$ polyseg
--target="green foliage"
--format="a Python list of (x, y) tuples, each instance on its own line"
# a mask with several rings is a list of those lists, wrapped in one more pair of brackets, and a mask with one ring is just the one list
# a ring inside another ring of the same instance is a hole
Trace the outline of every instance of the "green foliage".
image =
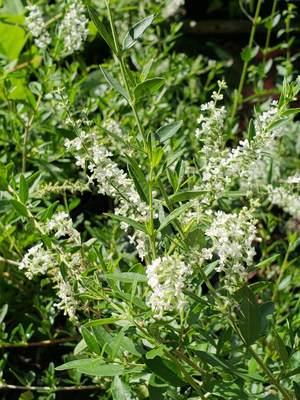
[[(268, 30), (264, 48), (254, 44), (253, 37), (241, 52), (244, 69), (239, 86), (221, 51), (215, 50), (225, 60), (214, 62), (201, 55), (194, 59), (177, 51), (175, 44), (183, 24), (164, 19), (163, 14), (172, 1), (138, 2), (88, 1), (89, 35), (77, 49), (69, 50), (60, 24), (72, 5), (61, 1), (39, 3), (47, 32), (52, 40), (45, 49), (39, 46), (25, 19), (30, 13), (19, 0), (3, 1), (0, 10), (0, 299), (0, 345), (3, 352), (0, 361), (0, 385), (7, 397), (16, 386), (23, 386), (19, 399), (54, 400), (58, 391), (67, 389), (64, 394), (82, 390), (99, 398), (138, 400), (218, 398), (252, 399), (256, 398), (285, 399), (299, 398), (299, 244), (298, 210), (299, 194), (299, 123), (294, 119), (300, 109), (292, 104), (299, 94), (300, 84), (295, 75), (293, 45), (296, 40), (291, 23), (297, 12), (291, 3), (282, 13), (274, 9), (266, 19), (251, 17), (252, 10), (245, 11), (255, 27), (260, 23)], [(281, 43), (271, 48), (269, 38), (281, 18), (286, 28), (278, 33)], [(277, 74), (273, 89), (265, 90), (264, 83), (273, 69)], [(153, 300), (156, 285), (161, 287), (162, 312)], [(247, 254), (242, 253), (246, 242), (238, 238), (254, 232)], [(213, 102), (202, 106), (199, 127), (195, 134), (200, 107), (213, 91)], [(246, 80), (254, 92), (246, 98), (242, 89)], [(274, 60), (267, 57), (278, 48), (285, 55)], [(20, 367), (13, 356), (15, 346), (25, 365)], [(234, 84), (217, 83), (217, 77), (225, 75)], [(278, 106), (270, 106), (272, 95), (278, 95)], [(223, 2), (213, 2), (208, 11), (220, 8)], [(231, 228), (225, 231), (225, 216), (230, 216)], [(228, 117), (222, 117), (222, 93)], [(246, 155), (240, 164), (233, 164), (244, 151)], [(247, 104), (251, 101), (256, 103), (252, 114)], [(224, 172), (224, 180), (219, 179), (220, 170)], [(31, 357), (36, 368), (28, 366)], [(260, 50), (263, 59), (256, 61)], [(257, 254), (250, 254), (254, 246)]]

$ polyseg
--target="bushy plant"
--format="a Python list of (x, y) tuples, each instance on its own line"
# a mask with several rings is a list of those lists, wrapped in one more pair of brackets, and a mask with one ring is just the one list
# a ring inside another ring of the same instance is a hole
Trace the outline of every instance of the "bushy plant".
[[(214, 79), (226, 66), (200, 56), (194, 61), (183, 55), (170, 52), (180, 28), (176, 23), (159, 38), (156, 13), (134, 21), (126, 34), (126, 23), (114, 23), (114, 2), (106, 0), (107, 14), (104, 18), (104, 2), (99, 5), (101, 16), (91, 7), (87, 7), (91, 20), (113, 54), (113, 60), (100, 64), (100, 72), (75, 55), (92, 31), (81, 1), (44, 5), (51, 18), (47, 22), (37, 5), (27, 7), (26, 22), (35, 44), (28, 51), (27, 71), (34, 74), (34, 79), (24, 76), (17, 62), (4, 59), (1, 84), (3, 115), (0, 187), (2, 212), (1, 261), (6, 280), (2, 280), (1, 347), (41, 345), (79, 341), (72, 354), (64, 354), (64, 364), (55, 368), (52, 362), (36, 386), (34, 372), (30, 371), (24, 376), (16, 369), (11, 370), (22, 386), (7, 383), (5, 363), (7, 354), (0, 360), (2, 387), (8, 389), (26, 389), (21, 398), (32, 399), (34, 389), (40, 392), (40, 399), (53, 399), (58, 390), (94, 390), (100, 398), (157, 399), (241, 398), (300, 399), (298, 358), (299, 354), (299, 301), (297, 271), (299, 261), (296, 250), (300, 242), (296, 223), (299, 216), (299, 124), (292, 119), (300, 110), (291, 107), (300, 90), (299, 78), (291, 79), (287, 69), (278, 83), (279, 100), (275, 101), (262, 90), (255, 91), (257, 103), (251, 119), (244, 121), (237, 111), (243, 101), (242, 90), (246, 77), (259, 88), (269, 68), (266, 57), (257, 69), (248, 65), (260, 49), (252, 47), (256, 24), (265, 23), (270, 30), (276, 25), (276, 8), (264, 22), (259, 19), (260, 0), (257, 4), (250, 41), (242, 53), (244, 66), (238, 91), (231, 93), (224, 79)], [(80, 192), (96, 199), (91, 209), (81, 201)], [(8, 329), (3, 321), (8, 314), (16, 321), (23, 312), (19, 323)], [(146, 4), (138, 10), (143, 14), (154, 5)], [(27, 295), (15, 300), (17, 288)], [(198, 112), (197, 97), (204, 101)], [(9, 313), (9, 303), (14, 305), (14, 313)], [(241, 130), (241, 122), (246, 123), (246, 131)], [(205, 98), (211, 90), (211, 100)]]

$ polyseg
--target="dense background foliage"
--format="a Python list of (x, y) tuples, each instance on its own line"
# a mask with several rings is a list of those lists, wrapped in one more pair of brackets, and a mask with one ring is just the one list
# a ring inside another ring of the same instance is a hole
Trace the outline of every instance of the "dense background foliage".
[[(92, 7), (108, 29), (105, 1), (85, 1), (81, 22), (74, 31), (66, 18), (71, 9), (71, 2), (61, 0), (37, 2), (51, 41), (44, 48), (37, 43), (28, 18), (31, 3), (21, 0), (1, 0), (0, 16), (0, 295), (1, 399), (34, 399), (87, 398), (91, 395), (100, 399), (196, 399), (196, 392), (184, 381), (178, 390), (173, 382), (181, 376), (168, 364), (160, 365), (164, 370), (161, 377), (153, 364), (153, 358), (163, 356), (162, 348), (147, 356), (153, 345), (128, 328), (131, 341), (123, 339), (122, 325), (107, 324), (107, 330), (123, 349), (133, 355), (135, 364), (144, 365), (122, 378), (98, 375), (74, 369), (54, 370), (61, 364), (74, 360), (74, 355), (84, 358), (81, 326), (89, 321), (113, 317), (109, 304), (82, 296), (76, 319), (64, 306), (50, 276), (36, 275), (29, 281), (19, 266), (29, 249), (42, 240), (45, 246), (57, 246), (68, 247), (67, 240), (60, 242), (48, 232), (43, 235), (37, 228), (38, 224), (28, 212), (38, 217), (38, 221), (50, 220), (55, 212), (67, 212), (73, 221), (73, 227), (80, 233), (82, 246), (74, 246), (72, 252), (83, 252), (90, 269), (82, 274), (84, 279), (92, 278), (95, 271), (145, 274), (143, 266), (151, 264), (151, 259), (143, 258), (119, 221), (106, 215), (115, 211), (114, 196), (104, 195), (86, 179), (87, 165), (81, 168), (76, 147), (66, 148), (65, 139), (76, 140), (72, 121), (83, 120), (82, 126), (97, 133), (97, 143), (109, 150), (118, 166), (142, 186), (135, 171), (147, 174), (148, 157), (141, 149), (134, 113), (131, 107), (106, 79), (99, 66), (122, 82), (116, 59), (90, 19), (86, 5)], [(152, 14), (159, 13), (139, 41), (125, 53), (128, 80), (135, 84), (143, 74), (157, 80), (158, 87), (154, 94), (141, 99), (138, 108), (139, 117), (147, 132), (157, 132), (160, 127), (180, 121), (164, 148), (164, 157), (156, 148), (158, 162), (164, 162), (161, 180), (168, 195), (182, 205), (188, 198), (180, 192), (204, 191), (197, 171), (205, 168), (200, 151), (206, 143), (195, 136), (201, 105), (211, 100), (211, 94), (219, 89), (217, 81), (225, 79), (222, 102), (227, 111), (222, 132), (222, 150), (236, 148), (241, 140), (253, 138), (254, 119), (270, 109), (272, 100), (286, 99), (293, 102), (273, 125), (271, 132), (281, 129), (255, 166), (251, 165), (247, 183), (234, 177), (224, 196), (217, 196), (210, 204), (212, 210), (226, 213), (237, 212), (255, 200), (261, 204), (254, 213), (260, 241), (254, 240), (256, 266), (238, 286), (251, 286), (259, 305), (263, 324), (256, 338), (255, 350), (288, 391), (294, 389), (296, 398), (300, 400), (299, 357), (299, 229), (300, 207), (298, 174), (300, 146), (297, 91), (292, 85), (298, 75), (297, 6), (282, 1), (266, 2), (259, 11), (259, 1), (203, 2), (200, 17), (195, 14), (200, 9), (191, 1), (119, 1), (111, 2), (117, 32), (122, 41), (130, 27)], [(210, 307), (214, 302), (202, 277), (197, 276), (190, 288), (190, 311), (182, 327), (175, 316), (167, 330), (159, 323), (151, 325), (153, 332), (161, 332), (166, 346), (172, 347), (178, 331), (184, 345), (190, 345), (191, 359), (198, 368), (196, 378), (206, 371), (207, 377), (202, 379), (206, 393), (212, 392), (211, 398), (256, 398), (279, 399), (281, 395), (258, 374), (256, 360), (241, 352), (238, 340), (223, 314)], [(205, 33), (197, 35), (197, 18), (245, 22), (245, 34), (221, 35)], [(105, 290), (120, 290), (118, 301), (131, 303), (129, 294), (136, 282), (130, 281), (122, 284), (110, 278)], [(218, 289), (223, 285), (214, 262), (206, 263), (206, 271), (213, 288)], [(113, 358), (121, 351), (111, 343), (108, 335), (99, 352)], [(171, 247), (175, 226), (169, 225), (159, 239), (167, 249)], [(166, 211), (172, 212), (167, 202), (159, 199), (161, 218)], [(62, 108), (60, 92), (54, 91), (64, 86), (63, 100), (69, 99), (69, 105)], [(149, 320), (153, 316), (143, 303), (136, 303)], [(189, 233), (189, 214), (180, 220)], [(92, 358), (99, 350), (90, 343), (89, 354)], [(204, 231), (210, 227), (210, 222), (203, 220), (200, 227)], [(188, 237), (193, 245), (204, 239)], [(142, 282), (139, 294), (143, 299), (145, 289)], [(131, 343), (139, 344), (142, 349), (136, 350)], [(127, 156), (137, 157), (137, 164)], [(60, 273), (64, 275), (64, 267), (60, 264)], [(178, 239), (179, 247), (186, 245)]]

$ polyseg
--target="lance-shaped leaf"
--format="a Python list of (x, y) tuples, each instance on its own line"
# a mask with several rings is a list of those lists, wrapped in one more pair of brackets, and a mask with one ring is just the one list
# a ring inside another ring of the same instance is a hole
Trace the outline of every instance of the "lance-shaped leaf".
[(101, 354), (100, 348), (98, 343), (96, 339), (95, 338), (86, 327), (82, 327), (81, 329), (82, 331), (82, 335), (90, 351), (99, 355)]
[(153, 59), (151, 59), (144, 67), (141, 74), (140, 79), (141, 83), (142, 82), (146, 80), (151, 68), (153, 63)]
[(161, 143), (165, 142), (166, 140), (170, 138), (178, 131), (182, 124), (182, 121), (177, 121), (164, 125), (158, 129), (155, 133), (155, 135), (157, 139)]
[(104, 76), (108, 83), (116, 89), (129, 103), (129, 96), (127, 92), (126, 91), (116, 79), (106, 71), (103, 67), (99, 66)]
[(249, 346), (257, 340), (261, 332), (262, 319), (258, 303), (254, 294), (251, 289), (247, 287), (245, 291), (244, 290), (243, 300), (241, 304), (241, 308), (239, 316), (239, 327), (245, 343)]
[(158, 14), (154, 14), (144, 19), (133, 26), (126, 35), (124, 39), (122, 44), (123, 50), (127, 50), (134, 46), (135, 44), (145, 31), (151, 24), (155, 18)]
[(158, 232), (159, 232), (163, 229), (172, 221), (182, 214), (185, 211), (193, 205), (193, 202), (189, 202), (174, 210), (166, 217), (157, 231)]
[(88, 5), (88, 10), (91, 18), (95, 25), (98, 31), (102, 37), (106, 42), (113, 52), (116, 53), (116, 50), (114, 42), (112, 38), (106, 29), (104, 25), (99, 19), (96, 12), (90, 7)]
[(28, 212), (26, 206), (24, 205), (20, 202), (16, 200), (10, 200), (10, 202), (13, 206), (17, 213), (21, 215), (21, 216), (28, 217)]
[(108, 273), (101, 275), (105, 278), (108, 279), (112, 279), (120, 281), (127, 283), (132, 283), (136, 280), (138, 282), (147, 282), (148, 280), (147, 276), (137, 273), (130, 272), (127, 272), (123, 273), (114, 273), (110, 274)]
[(144, 233), (148, 233), (145, 227), (138, 222), (132, 219), (118, 215), (110, 213), (104, 213), (104, 215), (106, 215), (110, 217), (119, 221), (124, 222), (133, 227), (144, 232)]
[(196, 198), (202, 195), (207, 193), (207, 191), (182, 191), (170, 196), (169, 197), (170, 200), (172, 200), (172, 202), (178, 202), (182, 201), (189, 200)]
[(135, 101), (137, 101), (142, 98), (155, 92), (156, 91), (164, 84), (165, 80), (164, 78), (150, 78), (152, 79), (148, 79), (141, 83), (137, 85), (134, 89), (134, 93)]
[(8, 191), (8, 184), (6, 180), (1, 176), (0, 177), (0, 191)]
[(27, 201), (29, 196), (29, 190), (27, 182), (23, 174), (21, 174), (20, 177), (20, 184), (19, 195), (20, 199), (23, 204), (26, 204)]
[(137, 173), (135, 169), (130, 165), (128, 165), (128, 170), (130, 175), (134, 182), (134, 185), (138, 193), (142, 200), (148, 204), (149, 204), (149, 186), (147, 182), (144, 177), (141, 177), (141, 175)]

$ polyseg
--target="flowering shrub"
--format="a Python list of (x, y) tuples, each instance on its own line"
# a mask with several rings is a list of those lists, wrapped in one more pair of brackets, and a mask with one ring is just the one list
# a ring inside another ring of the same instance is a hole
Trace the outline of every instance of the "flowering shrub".
[[(217, 80), (210, 88), (212, 95), (207, 103), (205, 92), (199, 109), (194, 104), (186, 104), (190, 113), (183, 121), (175, 117), (184, 109), (180, 107), (196, 98), (192, 92), (170, 114), (167, 99), (172, 105), (173, 93), (168, 86), (208, 72), (204, 93), (213, 78), (224, 66), (201, 57), (188, 67), (166, 73), (175, 58), (178, 65), (189, 64), (185, 56), (171, 56), (165, 61), (155, 54), (153, 43), (159, 38), (150, 30), (156, 24), (156, 12), (133, 24), (119, 42), (120, 32), (126, 28), (124, 21), (115, 24), (111, 1), (106, 0), (108, 22), (91, 7), (87, 8), (93, 25), (89, 25), (85, 8), (81, 2), (58, 2), (55, 6), (61, 12), (47, 21), (41, 5), (28, 5), (25, 20), (35, 45), (44, 60), (37, 73), (38, 81), (31, 81), (23, 101), (13, 95), (12, 79), (6, 76), (11, 66), (4, 65), (1, 83), (3, 105), (16, 131), (11, 142), (3, 122), (3, 146), (15, 146), (9, 155), (3, 153), (0, 166), (2, 220), (1, 263), (9, 266), (4, 276), (24, 292), (39, 314), (27, 313), (39, 328), (28, 325), (25, 331), (21, 322), (7, 334), (4, 318), (8, 311), (8, 302), (1, 309), (1, 346), (32, 346), (35, 329), (42, 335), (41, 345), (78, 341), (74, 351), (64, 356), (62, 366), (50, 364), (43, 380), (46, 386), (33, 386), (35, 375), (29, 371), (24, 378), (13, 371), (25, 391), (22, 396), (32, 400), (32, 390), (43, 391), (39, 399), (54, 399), (57, 391), (90, 389), (104, 399), (299, 399), (299, 307), (298, 259), (295, 252), (299, 244), (298, 227), (293, 230), (283, 223), (283, 215), (299, 218), (299, 147), (297, 122), (292, 119), (300, 111), (292, 106), (300, 91), (299, 78), (281, 80), (279, 101), (258, 102), (246, 130), (241, 129), (236, 112), (242, 93), (233, 93), (231, 98), (225, 80)], [(97, 30), (116, 59), (89, 73), (83, 59), (71, 65), (65, 60), (65, 69), (57, 67), (62, 59), (82, 49), (92, 29)], [(91, 208), (81, 204), (79, 193), (90, 192), (97, 199)], [(5, 382), (5, 355), (0, 363), (1, 384), (7, 390), (21, 388)], [(251, 40), (242, 55), (245, 69), (255, 54)], [(54, 322), (61, 312), (67, 317), (67, 331)], [(165, 12), (169, 17), (171, 6), (177, 9), (183, 5), (178, 1), (168, 1)], [(226, 97), (232, 102), (231, 114), (228, 105), (220, 105)], [(267, 21), (272, 29), (275, 19), (275, 10)], [(173, 28), (170, 37), (173, 41), (178, 28)], [(275, 154), (283, 155), (278, 166)], [(248, 70), (251, 80), (256, 75)]]

